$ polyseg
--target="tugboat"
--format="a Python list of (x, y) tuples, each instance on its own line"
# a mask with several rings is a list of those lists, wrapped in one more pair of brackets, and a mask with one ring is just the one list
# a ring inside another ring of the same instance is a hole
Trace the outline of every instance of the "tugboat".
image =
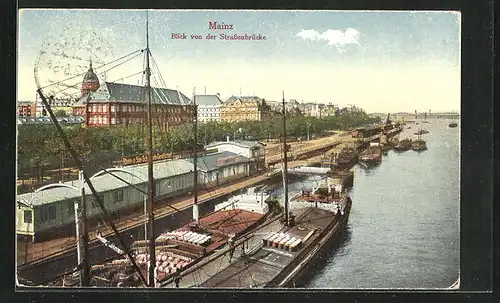
[(349, 147), (345, 147), (340, 150), (340, 151), (336, 156), (334, 164), (334, 168), (337, 169), (342, 169), (351, 167), (357, 161), (358, 157), (358, 152), (353, 148)]
[(362, 152), (359, 158), (360, 161), (366, 164), (376, 164), (380, 162), (382, 157), (382, 150), (379, 143), (370, 143), (370, 145), (366, 150)]
[(415, 151), (422, 151), (427, 150), (426, 140), (425, 142), (422, 138), (418, 138), (412, 142), (412, 149)]
[(426, 130), (420, 129), (419, 131), (414, 133), (414, 135), (420, 135), (427, 134), (430, 132)]
[(336, 184), (340, 184), (341, 188), (345, 188), (344, 189), (352, 187), (354, 182), (354, 174), (352, 171), (348, 170), (330, 170), (327, 174), (328, 178), (331, 182), (329, 183)]
[(295, 196), (292, 200), (295, 208), (314, 205), (315, 208), (318, 208), (333, 212), (336, 215), (339, 211), (343, 216), (344, 214), (346, 206), (352, 204), (351, 198), (347, 194), (341, 184), (335, 182), (335, 180), (328, 178), (328, 180), (320, 185), (311, 189), (302, 189), (299, 195)]
[(412, 141), (412, 145), (411, 146), (412, 150), (417, 151), (423, 151), (427, 149), (426, 142), (425, 140), (421, 139), (420, 135), (417, 135), (417, 139)]
[(388, 139), (388, 137), (386, 133), (383, 133), (380, 138), (379, 143), (380, 141), (380, 146), (382, 150), (383, 153), (385, 154), (389, 153), (387, 152), (394, 147), (393, 141)]
[(402, 140), (401, 140), (395, 145), (394, 150), (397, 151), (406, 151), (410, 149), (411, 149), (412, 145), (412, 140), (407, 138), (406, 138)]
[(454, 118), (448, 125), (449, 128), (455, 128), (459, 125), (458, 124), (455, 120)]
[(420, 129), (420, 131), (414, 134), (418, 135), (417, 136), (417, 139), (412, 141), (411, 148), (416, 151), (423, 151), (427, 149), (426, 142), (421, 138), (421, 134), (424, 133), (428, 132), (424, 130)]

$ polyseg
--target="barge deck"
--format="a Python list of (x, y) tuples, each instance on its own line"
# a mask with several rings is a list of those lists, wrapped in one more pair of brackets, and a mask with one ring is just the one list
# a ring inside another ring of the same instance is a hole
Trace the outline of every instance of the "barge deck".
[[(156, 239), (157, 245), (156, 252), (157, 279), (161, 280), (188, 266), (192, 266), (222, 247), (231, 239), (235, 239), (255, 228), (260, 223), (268, 217), (265, 215), (239, 209), (217, 211), (200, 219), (196, 228), (189, 224), (170, 232), (161, 235)], [(137, 277), (123, 273), (133, 272), (127, 259), (118, 259), (106, 264), (92, 267), (93, 275), (111, 282), (106, 286), (141, 286)], [(135, 245), (135, 259), (144, 276), (147, 276), (147, 263), (149, 256), (146, 250), (147, 241), (138, 241)], [(187, 234), (193, 235), (188, 238)], [(202, 242), (196, 240), (206, 240)]]
[(291, 227), (284, 227), (276, 233), (263, 237), (259, 246), (240, 258), (199, 285), (200, 287), (219, 288), (250, 288), (283, 287), (296, 285), (313, 262), (336, 237), (342, 231), (348, 220), (351, 203), (343, 216), (340, 212), (336, 215), (332, 212), (319, 208), (309, 207), (298, 210), (301, 214), (296, 219), (295, 225)]

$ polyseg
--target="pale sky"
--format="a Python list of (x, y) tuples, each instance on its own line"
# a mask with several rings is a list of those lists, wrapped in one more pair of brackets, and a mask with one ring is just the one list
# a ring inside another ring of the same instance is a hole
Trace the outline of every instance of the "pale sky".
[[(178, 89), (188, 96), (192, 96), (194, 86), (198, 94), (220, 93), (222, 101), (234, 95), (255, 95), (270, 100), (281, 100), (281, 91), (285, 90), (285, 98), (308, 102), (330, 103), (342, 105), (355, 104), (369, 112), (425, 111), (459, 111), (460, 104), (460, 14), (456, 12), (415, 12), (275, 11), (177, 11), (149, 10), (149, 38), (151, 52), (167, 88)], [(102, 72), (114, 65), (98, 68), (103, 64), (144, 48), (146, 44), (146, 10), (20, 10), (19, 29), (18, 100), (34, 100), (36, 91), (34, 68), (36, 63), (41, 86), (85, 72), (91, 57), (95, 71), (102, 80)], [(143, 84), (141, 72), (145, 56), (141, 55), (107, 72), (106, 80), (134, 84)], [(230, 41), (218, 39), (221, 32), (228, 35), (257, 34), (266, 35), (266, 41)], [(232, 30), (209, 30), (209, 21), (234, 25)], [(195, 40), (190, 38), (191, 33), (204, 36), (210, 33), (217, 36), (217, 40)], [(47, 87), (44, 92), (62, 96), (63, 85)], [(187, 40), (171, 39), (172, 33), (186, 33)], [(63, 83), (80, 86), (82, 75)], [(153, 69), (153, 86), (161, 86), (158, 73)], [(70, 96), (78, 95), (76, 89), (66, 89)]]

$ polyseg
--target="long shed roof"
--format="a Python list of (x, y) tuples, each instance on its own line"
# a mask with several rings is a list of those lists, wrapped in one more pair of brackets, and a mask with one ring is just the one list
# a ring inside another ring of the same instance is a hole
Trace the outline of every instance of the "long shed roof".
[[(141, 164), (139, 165), (133, 165), (120, 168), (110, 168), (108, 171), (114, 175), (105, 172), (101, 172), (91, 178), (92, 183), (97, 192), (105, 192), (129, 186), (126, 182), (136, 185), (147, 182), (147, 164)], [(24, 205), (33, 206), (46, 204), (82, 196), (80, 190), (83, 184), (83, 180), (75, 180), (62, 183), (73, 188), (61, 187), (48, 188), (44, 190), (36, 192), (21, 194), (17, 196), (17, 201)], [(153, 173), (155, 179), (163, 179), (175, 176), (189, 173), (193, 171), (193, 165), (185, 160), (177, 160), (158, 161), (153, 164)], [(89, 186), (85, 184), (85, 194), (91, 194)]]
[[(208, 154), (198, 157), (197, 161), (198, 169), (207, 172), (216, 170), (220, 168), (232, 165), (243, 163), (249, 163), (249, 158), (231, 152), (225, 151), (221, 151), (223, 152), (219, 152)], [(193, 161), (193, 158), (188, 158), (183, 160), (192, 165)]]

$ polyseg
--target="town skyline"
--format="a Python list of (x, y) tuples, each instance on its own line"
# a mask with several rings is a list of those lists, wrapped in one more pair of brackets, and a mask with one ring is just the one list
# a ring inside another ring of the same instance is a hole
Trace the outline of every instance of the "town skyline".
[[(194, 86), (199, 94), (219, 94), (223, 102), (232, 96), (258, 96), (267, 100), (279, 101), (283, 90), (287, 99), (345, 106), (353, 104), (369, 112), (427, 112), (430, 108), (433, 112), (460, 111), (460, 14), (455, 12), (370, 12), (244, 11), (149, 11), (150, 48), (164, 82), (157, 76), (154, 86), (178, 89), (191, 98)], [(61, 80), (53, 68), (47, 68), (49, 50), (56, 54), (54, 38), (66, 47), (65, 57), (58, 53), (62, 63), (70, 66), (69, 75), (76, 75), (87, 71), (90, 58), (100, 81), (104, 80), (98, 66), (145, 47), (146, 11), (76, 10), (21, 10), (19, 24), (18, 100), (35, 100), (36, 87), (33, 72), (36, 61), (42, 62), (40, 77), (47, 84), (55, 80)], [(173, 33), (216, 35), (222, 33), (208, 27), (215, 20), (234, 27), (223, 32), (229, 34), (259, 34), (267, 36), (265, 41), (246, 41), (171, 39)], [(142, 69), (144, 56), (140, 56), (107, 73), (106, 81), (143, 85), (141, 76), (119, 80)], [(42, 49), (46, 51), (44, 60), (39, 60)], [(67, 61), (72, 52), (77, 60)], [(53, 26), (43, 24), (48, 18)], [(77, 77), (73, 84), (82, 83)]]

